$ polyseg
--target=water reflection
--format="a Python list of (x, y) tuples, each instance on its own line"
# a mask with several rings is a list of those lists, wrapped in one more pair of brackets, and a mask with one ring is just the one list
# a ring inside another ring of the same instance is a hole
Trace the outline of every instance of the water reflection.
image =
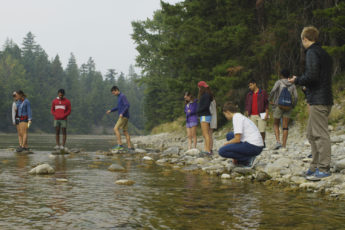
[[(260, 184), (231, 181), (223, 181), (216, 177), (202, 176), (191, 173), (184, 173), (161, 166), (144, 164), (139, 156), (131, 155), (110, 157), (106, 156), (96, 156), (94, 152), (49, 158), (50, 151), (37, 151), (32, 155), (22, 155), (14, 154), (10, 151), (0, 150), (0, 229), (343, 229), (345, 213), (344, 203), (325, 201), (316, 194), (296, 193), (284, 193), (281, 188), (272, 188), (268, 189)], [(35, 162), (47, 162), (56, 169), (56, 174), (48, 176), (33, 176), (26, 174)], [(108, 140), (88, 139), (89, 144), (100, 149), (108, 144)], [(120, 164), (126, 168), (126, 172), (111, 172), (107, 170), (108, 166), (113, 163)], [(113, 183), (118, 179), (129, 179), (137, 182), (132, 186), (123, 186)], [(66, 178), (68, 182), (58, 182), (57, 178)], [(16, 140), (14, 135), (14, 144)]]

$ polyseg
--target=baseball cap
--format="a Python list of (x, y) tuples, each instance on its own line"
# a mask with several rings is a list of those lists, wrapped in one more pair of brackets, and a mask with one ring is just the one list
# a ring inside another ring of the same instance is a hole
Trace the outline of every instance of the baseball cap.
[(201, 81), (198, 83), (198, 87), (206, 87), (204, 88), (210, 87), (208, 85), (205, 81)]

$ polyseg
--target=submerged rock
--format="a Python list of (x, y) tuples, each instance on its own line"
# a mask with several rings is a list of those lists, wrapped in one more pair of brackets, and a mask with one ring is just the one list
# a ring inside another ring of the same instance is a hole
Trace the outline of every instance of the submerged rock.
[(114, 172), (121, 171), (125, 171), (126, 169), (122, 166), (118, 164), (113, 164), (109, 166), (108, 169), (110, 171)]
[(48, 164), (43, 164), (39, 165), (29, 171), (29, 174), (54, 174), (55, 172), (55, 170)]
[(116, 184), (121, 185), (128, 185), (129, 186), (135, 184), (135, 182), (131, 180), (123, 179), (115, 181)]

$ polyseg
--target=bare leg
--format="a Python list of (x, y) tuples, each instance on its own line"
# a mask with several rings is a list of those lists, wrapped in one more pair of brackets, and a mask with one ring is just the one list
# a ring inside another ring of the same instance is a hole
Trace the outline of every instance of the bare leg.
[(188, 149), (191, 149), (192, 143), (192, 133), (191, 135), (192, 130), (191, 129), (193, 128), (186, 128), (187, 132), (188, 145)]
[(209, 144), (210, 142), (209, 147), (211, 152), (213, 149), (213, 129), (210, 128), (209, 131), (209, 135), (210, 139)]
[(67, 137), (67, 128), (62, 128), (63, 138), (63, 146), (65, 146)]
[(118, 128), (118, 127), (115, 126), (114, 129), (115, 134), (117, 138), (117, 143), (118, 145), (122, 145), (121, 136), (120, 132)]
[(276, 141), (280, 143), (280, 135), (279, 131), (280, 119), (274, 119), (274, 130), (276, 138)]
[(56, 136), (56, 145), (59, 146), (60, 144), (60, 137), (59, 139), (60, 131), (60, 126), (56, 126), (55, 128)]
[(204, 147), (206, 152), (210, 152), (210, 138), (209, 134), (210, 124), (206, 122), (201, 122), (201, 126), (202, 132), (204, 139)]
[(191, 128), (191, 135), (194, 142), (194, 148), (196, 148), (197, 144), (197, 135), (196, 134), (197, 126), (195, 126)]
[(126, 130), (123, 131), (126, 138), (128, 148), (132, 148), (130, 138), (130, 136), (127, 130), (125, 131)]
[(23, 146), (23, 142), (22, 135), (20, 135), (20, 129), (19, 124), (17, 125), (16, 126), (18, 136), (19, 146)]
[(20, 122), (20, 126), (22, 133), (23, 142), (23, 146), (24, 148), (28, 148), (28, 135), (27, 131), (28, 127), (28, 122)]
[(287, 118), (283, 117), (283, 142), (282, 146), (285, 147), (286, 147), (286, 144), (288, 136), (288, 128), (289, 118)]

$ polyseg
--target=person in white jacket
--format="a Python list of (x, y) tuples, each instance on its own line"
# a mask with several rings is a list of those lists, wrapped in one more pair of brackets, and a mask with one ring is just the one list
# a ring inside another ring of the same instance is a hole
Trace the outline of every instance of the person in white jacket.
[(17, 114), (17, 106), (18, 102), (16, 98), (16, 93), (14, 90), (13, 95), (12, 112), (12, 122), (14, 126), (16, 126), (17, 133), (18, 135), (19, 147), (23, 145), (22, 144), (23, 141), (20, 135), (19, 134), (19, 120)]

